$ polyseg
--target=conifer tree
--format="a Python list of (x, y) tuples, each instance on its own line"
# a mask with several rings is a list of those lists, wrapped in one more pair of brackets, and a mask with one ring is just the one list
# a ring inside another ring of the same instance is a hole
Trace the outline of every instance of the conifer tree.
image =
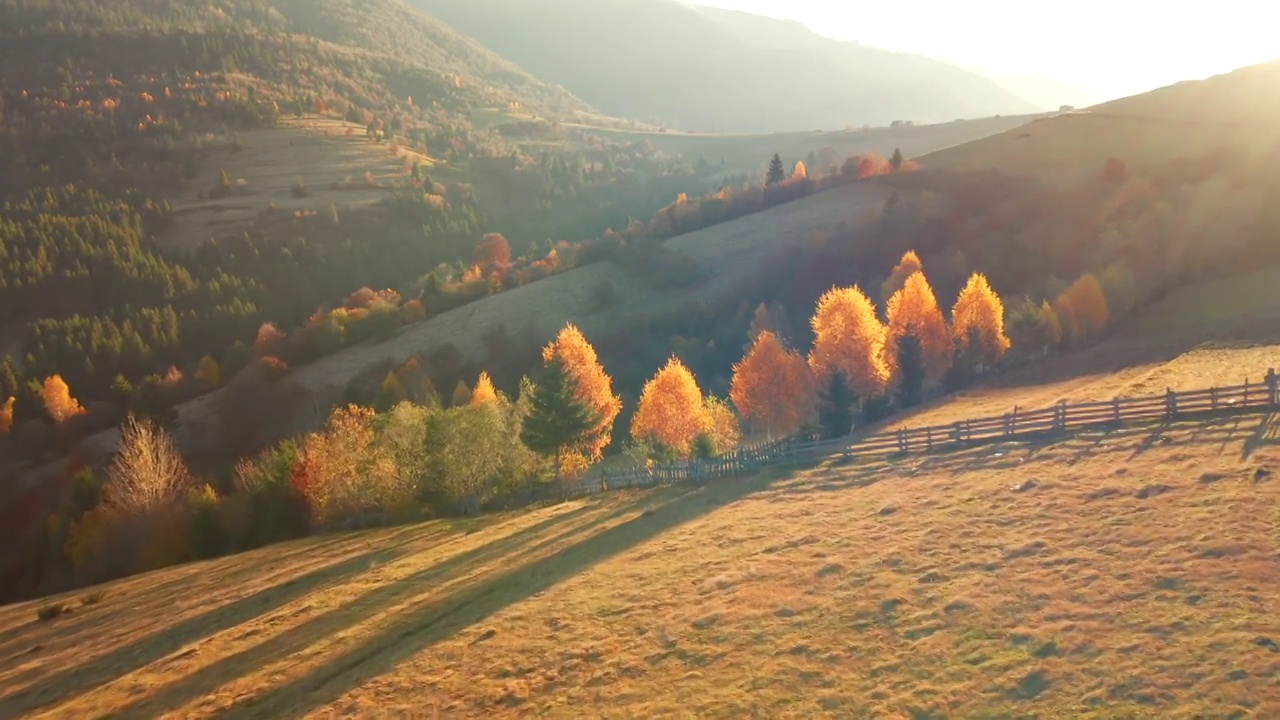
[(565, 453), (580, 445), (596, 424), (596, 419), (587, 405), (579, 399), (574, 381), (563, 362), (553, 357), (544, 367), (536, 383), (521, 394), (522, 402), (527, 397), (528, 408), (522, 423), (520, 439), (531, 450), (554, 459), (556, 481), (561, 479)]
[(922, 398), (926, 372), (924, 350), (920, 339), (911, 331), (896, 339), (898, 374), (897, 397), (900, 406), (906, 408), (919, 404)]
[(472, 392), (463, 380), (460, 379), (453, 393), (451, 401), (451, 408), (464, 407), (469, 405), (472, 397)]
[(598, 461), (611, 441), (613, 425), (622, 408), (621, 399), (612, 392), (612, 380), (599, 362), (595, 350), (580, 331), (574, 325), (566, 325), (552, 342), (543, 349), (544, 364), (556, 359), (563, 363), (572, 380), (578, 400), (582, 402), (590, 409), (595, 423), (591, 431), (582, 436), (582, 442), (573, 449), (574, 461), (583, 464)]
[(904, 161), (904, 158), (899, 148), (895, 148), (890, 159), (890, 164), (894, 172), (897, 172), (901, 167)]
[(842, 374), (838, 372), (831, 374), (825, 386), (818, 406), (819, 422), (828, 438), (837, 438), (847, 436), (852, 429), (853, 419), (853, 410), (859, 399)]
[(766, 176), (766, 185), (773, 185), (782, 182), (786, 177), (785, 170), (779, 154), (775, 153), (770, 162)]
[(954, 339), (964, 346), (976, 340), (980, 347), (978, 356), (983, 363), (990, 365), (999, 360), (1010, 347), (1011, 343), (1004, 330), (1004, 307), (1001, 299), (990, 286), (985, 276), (980, 273), (974, 273), (960, 293), (952, 311), (952, 330)]
[(479, 376), (469, 402), (470, 406), (475, 407), (497, 401), (498, 395), (496, 390), (488, 373), (482, 371)]

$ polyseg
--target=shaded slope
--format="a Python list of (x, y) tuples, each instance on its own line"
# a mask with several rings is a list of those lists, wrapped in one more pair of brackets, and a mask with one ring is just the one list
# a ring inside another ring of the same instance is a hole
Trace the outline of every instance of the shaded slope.
[(669, 0), (468, 0), (413, 0), (421, 6), (548, 82), (557, 83), (607, 113), (705, 131), (769, 131), (843, 127), (847, 125), (885, 125), (896, 119), (932, 122), (989, 115), (1032, 112), (1041, 109), (978, 75), (938, 61), (825, 39), (798, 24), (729, 11), (698, 8)]

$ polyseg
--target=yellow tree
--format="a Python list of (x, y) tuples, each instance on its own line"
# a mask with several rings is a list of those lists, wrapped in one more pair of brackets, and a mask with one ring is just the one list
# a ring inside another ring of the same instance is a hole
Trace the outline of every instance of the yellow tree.
[(977, 339), (979, 355), (985, 363), (990, 364), (999, 360), (1010, 347), (1011, 343), (1004, 330), (1004, 310), (1002, 301), (991, 287), (983, 273), (974, 273), (961, 291), (952, 310), (952, 328), (954, 337), (961, 347), (967, 346), (971, 338)]
[(692, 373), (674, 355), (643, 388), (638, 407), (632, 421), (631, 435), (636, 439), (645, 440), (670, 447), (683, 456), (688, 456), (695, 440), (709, 428), (710, 423), (701, 392)]
[(941, 380), (949, 368), (953, 359), (954, 347), (943, 315), (939, 307), (934, 293), (923, 272), (916, 272), (907, 278), (903, 286), (890, 297), (887, 307), (888, 334), (885, 349), (885, 362), (893, 371), (897, 372), (898, 344), (905, 335), (914, 335), (920, 343), (927, 377), (931, 381)]
[(807, 169), (803, 161), (797, 161), (791, 178), (799, 180), (808, 179), (808, 174)]
[(1063, 328), (1057, 313), (1047, 300), (1044, 300), (1039, 310), (1039, 322), (1043, 328), (1049, 345), (1055, 346), (1061, 343), (1063, 336)]
[(593, 462), (601, 459), (604, 449), (611, 443), (613, 426), (622, 406), (621, 399), (613, 393), (611, 379), (599, 362), (595, 351), (580, 330), (571, 324), (564, 327), (553, 341), (543, 349), (544, 364), (548, 364), (554, 359), (558, 359), (564, 366), (574, 385), (577, 399), (590, 410), (595, 422), (591, 430), (584, 434), (581, 443), (571, 450), (571, 455), (577, 455), (582, 462)]
[(809, 357), (809, 364), (820, 387), (826, 386), (834, 374), (840, 374), (855, 393), (864, 398), (880, 396), (885, 389), (890, 374), (882, 359), (887, 329), (879, 320), (872, 302), (858, 287), (831, 288), (821, 297), (811, 323), (814, 334), (814, 345)]
[(1075, 314), (1079, 329), (1083, 337), (1096, 337), (1104, 332), (1110, 319), (1109, 305), (1101, 284), (1095, 275), (1087, 273), (1075, 281), (1065, 293)]
[(470, 407), (478, 407), (485, 404), (497, 401), (498, 396), (490, 377), (487, 372), (482, 371), (479, 376), (477, 382), (470, 399)]
[(198, 384), (201, 390), (207, 391), (215, 389), (221, 385), (221, 370), (219, 365), (213, 357), (206, 355), (198, 363), (195, 375)]
[(704, 400), (703, 407), (706, 424), (704, 431), (711, 443), (711, 449), (716, 453), (722, 453), (737, 447), (741, 438), (741, 434), (737, 417), (728, 403), (722, 399), (709, 394)]
[(922, 264), (915, 251), (909, 251), (902, 256), (900, 261), (883, 284), (881, 297), (886, 301), (902, 288), (908, 278), (916, 273), (924, 271)]
[(758, 335), (746, 356), (734, 366), (730, 397), (741, 415), (763, 429), (769, 437), (791, 435), (813, 417), (816, 408), (812, 373), (805, 359), (798, 353), (785, 347), (773, 332), (766, 330)]
[(47, 413), (56, 425), (60, 425), (68, 420), (85, 412), (84, 408), (72, 397), (67, 383), (58, 375), (53, 375), (45, 379), (42, 388), (42, 398)]

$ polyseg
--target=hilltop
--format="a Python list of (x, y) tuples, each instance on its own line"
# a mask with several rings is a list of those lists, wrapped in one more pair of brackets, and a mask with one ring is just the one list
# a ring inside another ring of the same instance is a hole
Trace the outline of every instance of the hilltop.
[(691, 130), (723, 132), (798, 130), (888, 124), (895, 120), (928, 123), (1001, 114), (1023, 114), (1049, 109), (1021, 99), (985, 77), (939, 61), (822, 38), (798, 23), (737, 12), (698, 7), (671, 0), (585, 2), (581, 0), (474, 0), (462, 3), (445, 0), (415, 0), (419, 5), (543, 79), (562, 86), (606, 113)]

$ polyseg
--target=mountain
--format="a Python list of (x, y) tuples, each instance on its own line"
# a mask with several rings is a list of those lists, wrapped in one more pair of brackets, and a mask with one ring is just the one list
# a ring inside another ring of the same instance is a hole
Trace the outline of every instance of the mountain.
[(547, 82), (559, 84), (605, 113), (700, 131), (757, 132), (888, 124), (893, 121), (938, 122), (960, 118), (1032, 112), (1039, 108), (980, 75), (936, 60), (823, 38), (800, 24), (733, 11), (697, 7), (670, 0), (413, 0), (416, 4)]
[(1081, 108), (1090, 106), (1106, 101), (1107, 96), (1092, 90), (1058, 78), (1040, 74), (1027, 75), (1000, 71), (959, 62), (954, 62), (957, 66), (988, 78), (1015, 94), (1026, 99), (1044, 110), (1055, 110), (1065, 105)]

